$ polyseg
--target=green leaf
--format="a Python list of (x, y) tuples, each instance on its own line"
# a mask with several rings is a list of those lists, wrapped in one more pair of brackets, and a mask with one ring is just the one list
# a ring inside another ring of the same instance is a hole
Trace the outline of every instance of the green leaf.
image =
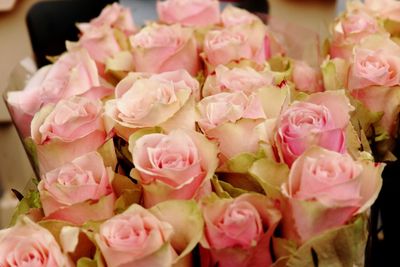
[(375, 142), (379, 142), (390, 139), (390, 136), (388, 132), (381, 126), (376, 126), (374, 127), (375, 131)]
[(367, 137), (372, 137), (370, 136), (374, 133), (370, 130), (373, 125), (378, 123), (381, 119), (383, 115), (383, 112), (374, 112), (369, 109), (360, 101), (348, 94), (348, 97), (352, 106), (356, 109), (352, 112), (351, 117), (351, 121), (356, 131), (359, 132), (362, 130), (364, 131)]
[(114, 178), (112, 182), (113, 190), (117, 197), (117, 199), (114, 205), (114, 209), (117, 214), (121, 213), (127, 209), (131, 204), (135, 203), (139, 204), (141, 202), (142, 194), (142, 187), (134, 182), (126, 176), (115, 173)]
[(272, 160), (267, 158), (262, 159), (258, 160), (253, 164), (249, 170), (250, 175), (255, 178), (257, 182), (261, 185), (266, 194), (272, 198), (278, 198), (282, 195), (280, 189), (283, 183), (287, 181), (289, 174), (289, 167), (285, 164), (276, 162)]
[(34, 140), (30, 137), (24, 139), (24, 146), (28, 155), (29, 159), (35, 174), (38, 176), (40, 175), (39, 167), (39, 163), (37, 155), (37, 149)]
[(91, 259), (86, 257), (79, 259), (77, 263), (77, 267), (97, 267), (97, 263), (96, 260)]
[(221, 173), (223, 172), (219, 173), (218, 172), (218, 176), (219, 180), (229, 184), (233, 187), (239, 189), (246, 191), (254, 192), (262, 194), (264, 193), (264, 191), (262, 187), (258, 181), (253, 177), (247, 173), (248, 174), (234, 173)]
[(383, 22), (385, 30), (387, 31), (392, 35), (396, 37), (398, 37), (400, 34), (400, 23), (397, 21), (392, 20), (388, 19), (387, 19)]
[(214, 191), (216, 195), (221, 198), (231, 198), (230, 194), (224, 190), (224, 189), (221, 185), (220, 181), (217, 176), (213, 175), (215, 176), (211, 179), (211, 183), (213, 188), (213, 193)]
[(140, 189), (136, 190), (137, 189), (133, 190), (126, 189), (128, 190), (124, 190), (124, 191), (120, 197), (118, 197), (114, 205), (114, 210), (116, 214), (119, 214), (125, 211), (131, 205), (135, 203), (140, 205), (141, 197), (141, 193), (142, 193)]
[(287, 263), (287, 267), (306, 267), (315, 266), (314, 262), (317, 258), (318, 266), (320, 267), (349, 266), (363, 266), (365, 248), (368, 236), (366, 216), (360, 216), (355, 221), (348, 225), (327, 231), (313, 238), (301, 246), (290, 258)]
[(77, 267), (104, 267), (106, 266), (99, 249), (97, 249), (95, 255), (93, 259), (91, 259), (88, 257), (84, 257), (80, 258), (77, 262)]
[(200, 88), (203, 88), (204, 83), (205, 83), (206, 78), (206, 74), (205, 76), (204, 71), (199, 71), (196, 76), (195, 79), (199, 82)]
[(286, 239), (282, 238), (274, 237), (272, 239), (273, 249), (275, 256), (279, 259), (284, 257), (288, 257), (295, 253), (298, 247), (297, 246), (296, 242)]
[(235, 198), (243, 194), (248, 192), (249, 191), (239, 188), (237, 188), (233, 186), (229, 183), (223, 181), (219, 181), (219, 183), (224, 191), (228, 193), (232, 198)]
[(35, 191), (31, 190), (19, 203), (12, 217), (10, 225), (11, 226), (15, 225), (19, 216), (27, 214), (30, 210), (35, 209), (41, 209), (42, 205), (41, 207), (40, 195), (38, 191)]
[(202, 213), (197, 203), (193, 200), (173, 200), (162, 202), (151, 208), (149, 211), (153, 213), (156, 217), (162, 221), (168, 222), (172, 225), (174, 232), (171, 240), (171, 244), (179, 256), (173, 261), (176, 263), (191, 253), (192, 250), (196, 247), (203, 235), (204, 223)]
[(248, 192), (249, 191), (244, 190), (240, 188), (237, 188), (228, 183), (220, 180), (215, 176), (213, 177), (211, 181), (214, 190), (213, 191), (221, 198), (234, 198)]

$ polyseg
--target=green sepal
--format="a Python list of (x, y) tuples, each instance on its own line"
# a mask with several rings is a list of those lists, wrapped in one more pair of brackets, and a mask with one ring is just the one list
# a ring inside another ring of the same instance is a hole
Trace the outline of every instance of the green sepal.
[(34, 190), (31, 190), (23, 198), (19, 203), (16, 208), (14, 213), (13, 214), (11, 219), (10, 226), (11, 226), (15, 225), (19, 217), (19, 216), (27, 214), (30, 210), (35, 209), (41, 209), (42, 207), (40, 199), (40, 195), (38, 191)]

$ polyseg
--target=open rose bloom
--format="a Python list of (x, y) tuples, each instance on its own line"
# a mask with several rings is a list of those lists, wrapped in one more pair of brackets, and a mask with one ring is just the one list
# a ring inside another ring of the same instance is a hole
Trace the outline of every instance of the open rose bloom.
[(396, 1), (369, 1), (348, 4), (348, 10), (334, 21), (327, 58), (318, 62), (288, 55), (302, 55), (304, 51), (285, 51), (290, 44), (277, 43), (286, 32), (274, 32), (256, 15), (232, 5), (221, 10), (218, 0), (158, 0), (155, 6), (159, 19), (142, 27), (135, 25), (131, 10), (116, 3), (106, 7), (99, 16), (86, 23), (77, 23), (81, 38), (76, 42), (67, 42), (67, 52), (33, 74), (23, 90), (8, 92), (6, 99), (15, 123), (37, 168), (38, 176), (37, 186), (24, 196), (9, 228), (0, 231), (0, 266), (68, 266), (141, 267), (200, 266), (205, 267), (364, 266), (370, 210), (381, 190), (384, 161), (393, 158), (393, 147), (398, 134), (400, 103), (400, 49), (396, 25), (400, 20), (395, 11), (399, 7)]

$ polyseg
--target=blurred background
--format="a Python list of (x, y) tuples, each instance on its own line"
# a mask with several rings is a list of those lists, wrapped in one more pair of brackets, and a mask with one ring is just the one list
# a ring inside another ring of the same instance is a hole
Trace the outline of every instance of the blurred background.
[[(86, 21), (98, 15), (103, 6), (112, 1), (102, 0), (54, 0), (50, 1), (28, 0), (0, 0), (0, 90), (6, 89), (10, 73), (16, 64), (26, 57), (31, 57), (36, 54), (38, 63), (42, 65), (46, 63), (44, 58), (45, 54), (56, 55), (64, 51), (63, 42), (66, 39), (72, 40), (77, 38), (77, 31), (74, 27), (75, 21)], [(13, 188), (23, 193), (28, 181), (34, 176), (18, 136), (11, 122), (3, 101), (0, 101), (0, 229), (8, 224), (10, 215), (17, 202), (10, 189)], [(345, 1), (341, 0), (269, 0), (268, 4), (263, 0), (259, 1), (255, 0), (241, 1), (228, 1), (252, 11), (267, 12), (273, 17), (305, 27), (318, 34), (322, 40), (327, 37), (329, 24), (338, 12), (344, 9)], [(120, 0), (122, 4), (131, 8), (136, 23), (140, 25), (147, 21), (156, 19), (155, 6), (155, 0)]]

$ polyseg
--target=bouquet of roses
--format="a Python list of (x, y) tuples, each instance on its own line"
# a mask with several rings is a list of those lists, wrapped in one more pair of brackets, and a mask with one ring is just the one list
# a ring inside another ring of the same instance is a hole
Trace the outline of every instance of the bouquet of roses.
[[(13, 119), (36, 164), (39, 177), (35, 189), (26, 194), (19, 204), (10, 227), (0, 231), (0, 266), (297, 266), (362, 266), (368, 233), (367, 226), (369, 210), (381, 190), (381, 175), (384, 165), (375, 161), (371, 144), (390, 145), (396, 132), (399, 101), (395, 98), (400, 80), (396, 38), (397, 21), (386, 5), (353, 3), (347, 12), (336, 20), (328, 57), (320, 69), (303, 60), (288, 58), (288, 46), (281, 40), (282, 33), (275, 32), (256, 16), (244, 10), (229, 5), (221, 12), (217, 0), (168, 0), (157, 2), (158, 20), (138, 29), (129, 10), (117, 4), (107, 6), (98, 17), (87, 23), (79, 23), (80, 37), (78, 42), (66, 42), (67, 51), (33, 74), (23, 90), (8, 93), (7, 100)], [(387, 13), (385, 24), (377, 20)]]

